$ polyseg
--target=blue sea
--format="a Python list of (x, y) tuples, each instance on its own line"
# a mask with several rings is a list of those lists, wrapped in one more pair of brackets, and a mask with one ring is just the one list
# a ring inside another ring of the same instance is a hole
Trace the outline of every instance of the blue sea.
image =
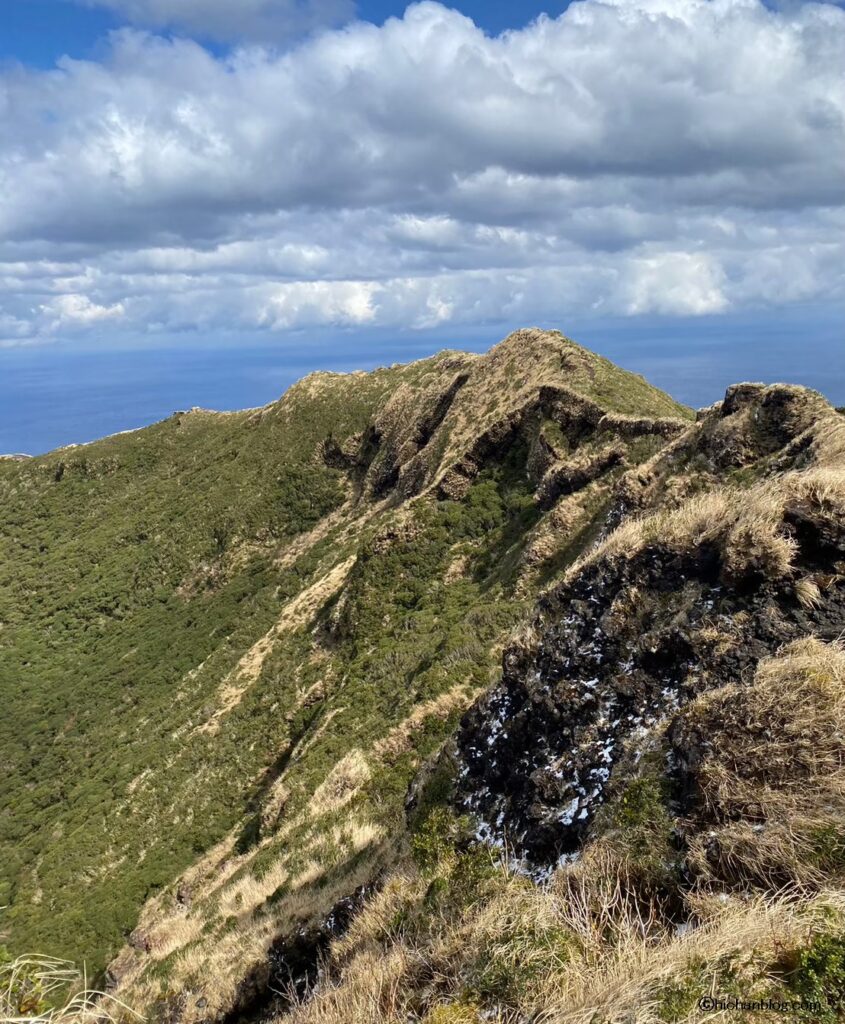
[[(0, 349), (0, 453), (38, 454), (69, 443), (82, 443), (116, 432), (146, 425), (193, 406), (225, 410), (259, 406), (277, 398), (294, 382), (314, 369), (349, 371), (420, 358), (444, 348), (484, 351), (512, 329), (511, 325), (496, 325), (461, 331), (350, 334), (325, 332), (270, 342), (204, 344), (179, 340), (147, 347), (80, 349), (68, 343)], [(581, 343), (651, 380), (681, 401), (697, 407), (719, 400), (728, 384), (741, 380), (788, 381), (820, 389), (837, 405), (845, 405), (845, 320), (839, 315), (812, 316), (795, 310), (777, 318), (707, 318), (679, 321), (569, 322), (560, 328)]]

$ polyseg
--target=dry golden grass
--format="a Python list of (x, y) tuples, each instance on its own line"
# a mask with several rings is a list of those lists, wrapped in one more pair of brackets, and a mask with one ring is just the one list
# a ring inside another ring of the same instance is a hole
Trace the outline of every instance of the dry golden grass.
[(156, 960), (164, 959), (171, 953), (187, 945), (198, 937), (202, 930), (203, 920), (196, 915), (188, 914), (184, 913), (170, 915), (159, 922), (145, 934), (147, 949), (151, 957)]
[(464, 578), (468, 575), (471, 560), (468, 554), (457, 553), (453, 558), (445, 570), (443, 580), (445, 584), (450, 584)]
[(599, 422), (598, 427), (599, 431), (611, 433), (622, 436), (636, 436), (653, 433), (671, 436), (684, 432), (690, 428), (691, 424), (689, 419), (676, 416), (668, 416), (656, 418), (648, 418), (629, 414), (615, 413), (606, 413)]
[(819, 607), (822, 602), (822, 596), (821, 591), (816, 581), (810, 577), (804, 577), (796, 581), (794, 589), (796, 596), (803, 607), (807, 609), (811, 609)]
[(325, 876), (326, 870), (325, 865), (315, 860), (311, 860), (306, 863), (296, 876), (291, 879), (290, 886), (292, 890), (299, 890), (311, 885)]
[(276, 622), (241, 658), (220, 688), (217, 700), (218, 706), (210, 719), (198, 727), (198, 731), (213, 734), (219, 731), (221, 720), (238, 705), (249, 688), (258, 678), (267, 658), (280, 638), (286, 634), (306, 624), (326, 602), (340, 590), (346, 580), (355, 561), (355, 556), (350, 556), (285, 604)]
[[(540, 887), (502, 871), (492, 896), (469, 907), (458, 919), (441, 919), (424, 938), (395, 924), (424, 901), (427, 883), (412, 871), (394, 875), (354, 921), (347, 935), (335, 944), (328, 974), (316, 992), (278, 1019), (277, 1024), (397, 1024), (411, 1020), (426, 1022), (536, 1021), (545, 1024), (593, 1024), (597, 1021), (654, 1024), (667, 1021), (662, 1001), (671, 988), (693, 984), (701, 995), (722, 991), (726, 964), (751, 994), (777, 982), (772, 967), (785, 948), (800, 948), (815, 929), (831, 929), (845, 915), (845, 895), (829, 891), (809, 898), (790, 896), (746, 899), (704, 894), (689, 897), (690, 926), (681, 933), (661, 918), (660, 912), (637, 901), (617, 868), (598, 857), (559, 871), (551, 885)], [(482, 1016), (467, 988), (480, 963), (513, 980), (515, 995), (497, 1007), (487, 1003)], [(690, 1023), (721, 1018), (693, 1008), (682, 1019)]]
[(230, 916), (245, 918), (249, 917), (255, 909), (262, 905), (272, 893), (276, 891), (288, 878), (288, 872), (283, 862), (275, 862), (259, 879), (254, 874), (246, 874), (220, 893), (219, 916), (224, 919)]
[(261, 815), (261, 834), (265, 834), (277, 826), (290, 796), (290, 791), (282, 778), (278, 778), (271, 786), (262, 804)]
[[(470, 379), (458, 394), (444, 424), (448, 429), (448, 442), (439, 466), (445, 467), (463, 455), (479, 435), (512, 412), (520, 408), (545, 384), (560, 384), (559, 360), (563, 345), (555, 335), (534, 328), (515, 332), (477, 361)], [(518, 363), (520, 377), (513, 372)], [(533, 358), (524, 358), (529, 349)]]
[[(699, 901), (700, 922), (681, 936), (669, 929), (660, 932), (644, 929), (637, 915), (616, 918), (614, 942), (588, 947), (585, 955), (571, 962), (557, 977), (549, 978), (538, 994), (539, 1006), (533, 1019), (544, 1024), (592, 1024), (595, 1020), (651, 1024), (667, 1020), (661, 1012), (661, 997), (667, 989), (686, 982), (692, 974), (701, 996), (722, 991), (725, 961), (741, 963), (746, 976), (746, 992), (765, 987), (767, 968), (785, 947), (804, 943), (812, 921), (820, 925), (831, 912), (841, 915), (845, 905), (841, 894), (835, 893), (802, 903), (787, 899), (725, 900)], [(720, 1018), (718, 1014), (705, 1013), (694, 1006), (681, 1018), (687, 1024)]]
[(415, 967), (413, 952), (400, 942), (386, 950), (366, 950), (358, 955), (348, 969), (347, 978), (325, 995), (318, 995), (315, 1000), (296, 1009), (284, 1018), (289, 1024), (353, 1024), (399, 1024), (403, 1019), (400, 1014), (408, 995), (408, 977)]
[(337, 827), (332, 830), (332, 840), (338, 848), (356, 853), (369, 846), (373, 846), (384, 838), (384, 831), (380, 826), (368, 821), (360, 821), (352, 819)]
[(476, 690), (468, 689), (461, 684), (422, 704), (418, 705), (407, 718), (396, 726), (382, 739), (376, 742), (373, 748), (375, 756), (389, 761), (394, 760), (411, 748), (413, 737), (427, 719), (435, 717), (445, 721), (454, 711), (467, 708), (480, 693)]
[(822, 468), (841, 468), (845, 462), (845, 417), (837, 413), (828, 406), (808, 433), (812, 439), (811, 452), (814, 464)]
[(234, 1004), (240, 983), (251, 969), (265, 965), (270, 947), (279, 936), (295, 932), (304, 922), (313, 921), (337, 901), (372, 879), (375, 861), (364, 856), (346, 876), (333, 880), (318, 892), (308, 884), (320, 876), (319, 865), (307, 865), (299, 886), (286, 895), (269, 913), (240, 914), (234, 927), (220, 928), (224, 923), (221, 918), (215, 931), (205, 939), (188, 947), (176, 958), (169, 981), (171, 988), (201, 992), (208, 1003), (203, 1009), (189, 1007), (182, 1019), (186, 1022), (207, 1019), (214, 1014), (227, 1012)]
[[(845, 924), (845, 890), (835, 887), (845, 871), (845, 648), (811, 639), (794, 643), (761, 664), (751, 685), (731, 685), (701, 696), (681, 714), (673, 734), (677, 749), (695, 752), (694, 772), (702, 803), (701, 820), (687, 822), (691, 866), (700, 876), (695, 888), (673, 894), (684, 903), (684, 930), (677, 930), (678, 907), (668, 913), (667, 893), (647, 895), (622, 849), (598, 840), (587, 846), (578, 862), (559, 870), (548, 885), (537, 886), (502, 866), (493, 885), (457, 913), (440, 913), (428, 904), (429, 878), (409, 867), (393, 875), (334, 945), (328, 970), (318, 990), (280, 1019), (277, 1024), (396, 1024), (407, 1021), (532, 1021), (541, 1024), (657, 1024), (672, 1019), (692, 1023), (743, 1018), (698, 1010), (697, 997), (725, 991), (726, 979), (752, 998), (780, 991), (784, 951), (801, 950), (816, 934), (834, 932)], [(511, 984), (504, 1002), (482, 998), (484, 1016), (473, 1001), (473, 979), (491, 966)], [(678, 991), (688, 1000), (682, 1016), (666, 1016)]]
[(680, 715), (678, 745), (702, 752), (694, 774), (703, 805), (690, 852), (691, 863), (703, 877), (732, 881), (759, 881), (773, 885), (821, 886), (845, 872), (845, 651), (840, 644), (826, 644), (812, 638), (789, 645), (779, 655), (761, 663), (751, 686), (731, 685), (701, 696)]
[(718, 627), (708, 620), (696, 631), (696, 637), (708, 645), (711, 651), (716, 654), (722, 654), (742, 643), (743, 635), (734, 618), (726, 622), (721, 622)]
[(240, 981), (249, 968), (265, 962), (270, 947), (276, 936), (277, 923), (267, 917), (260, 921), (241, 922), (223, 935), (216, 936), (214, 942), (193, 945), (178, 956), (174, 964), (173, 973), (176, 989), (200, 990), (207, 1001), (206, 1013), (191, 1012), (195, 1019), (229, 1009), (233, 1003)]
[(517, 586), (528, 593), (538, 571), (546, 562), (573, 542), (580, 531), (585, 529), (610, 495), (611, 489), (607, 483), (593, 481), (574, 493), (560, 497), (548, 515), (537, 524), (530, 534), (521, 561), (521, 573)]
[[(718, 990), (726, 961), (736, 966), (750, 991), (765, 991), (778, 950), (800, 946), (822, 921), (845, 913), (845, 894), (827, 890), (837, 872), (818, 856), (817, 836), (845, 838), (845, 771), (841, 739), (845, 732), (845, 652), (840, 646), (806, 639), (761, 664), (751, 686), (729, 686), (699, 698), (681, 715), (677, 741), (681, 749), (707, 737), (706, 753), (696, 768), (704, 819), (689, 823), (691, 865), (708, 885), (757, 882), (756, 897), (705, 888), (685, 895), (687, 930), (679, 935), (660, 902), (643, 894), (620, 851), (600, 842), (588, 846), (579, 862), (557, 872), (549, 886), (537, 886), (502, 869), (491, 889), (456, 914), (439, 914), (427, 905), (428, 880), (411, 867), (395, 874), (354, 919), (347, 934), (335, 943), (327, 974), (317, 991), (279, 1020), (279, 1024), (403, 1024), (408, 1021), (518, 1020), (514, 1014), (545, 1024), (581, 1024), (601, 1020), (654, 1024), (665, 1017), (662, 1001), (671, 987), (694, 983), (705, 994)], [(218, 913), (237, 917), (237, 926), (186, 948), (174, 965), (173, 978), (186, 985), (195, 977), (212, 1009), (229, 1006), (246, 962), (260, 963), (276, 935), (315, 912), (313, 883), (324, 876), (320, 846), (314, 846), (313, 857), (288, 878), (281, 862), (259, 882), (249, 876), (224, 888)], [(506, 1007), (481, 1018), (466, 993), (468, 981), (488, 962), (514, 985)], [(327, 778), (319, 806), (334, 809), (368, 772), (360, 750)], [(335, 825), (329, 839), (336, 848), (365, 849), (383, 840), (380, 830), (365, 821)], [(288, 879), (291, 891), (272, 916), (253, 913), (280, 881)], [(682, 1019), (693, 1024), (706, 1018), (694, 1009)], [(406, 924), (421, 916), (428, 923), (421, 931)], [(789, 895), (772, 895), (789, 883)]]
[(679, 508), (662, 511), (626, 521), (601, 544), (586, 554), (569, 569), (568, 577), (572, 578), (586, 566), (604, 559), (630, 558), (650, 545), (686, 552), (707, 543), (720, 547), (726, 571), (731, 575), (740, 575), (750, 570), (758, 571), (771, 578), (783, 578), (791, 575), (796, 546), (784, 522), (785, 512), (801, 508), (821, 522), (841, 521), (845, 504), (845, 468), (816, 468), (765, 480), (747, 489), (724, 487), (691, 497)]
[(106, 993), (89, 988), (86, 975), (68, 961), (40, 955), (24, 955), (6, 963), (0, 963), (0, 1024), (111, 1024), (119, 1019), (143, 1020), (130, 1007)]
[[(628, 374), (581, 348), (558, 332), (526, 327), (514, 332), (483, 356), (465, 366), (470, 371), (468, 380), (458, 393), (444, 421), (442, 431), (447, 441), (436, 472), (438, 478), (469, 451), (480, 435), (492, 429), (536, 399), (542, 388), (551, 387), (562, 395), (568, 393), (574, 407), (591, 404), (598, 413), (634, 405), (659, 418), (684, 416), (685, 409), (647, 385), (638, 375)], [(635, 420), (620, 412), (620, 424), (629, 427)]]
[(315, 817), (337, 810), (349, 803), (360, 789), (371, 778), (371, 770), (366, 758), (359, 749), (353, 749), (340, 760), (331, 770), (324, 781), (316, 789), (309, 803), (309, 811)]
[[(143, 944), (141, 948), (124, 947), (114, 964), (120, 977), (120, 994), (134, 1005), (148, 1006), (161, 997), (161, 985), (146, 970), (151, 962), (171, 957), (170, 989), (192, 988), (201, 991), (210, 1009), (228, 1010), (249, 965), (260, 964), (277, 936), (327, 912), (336, 901), (372, 878), (372, 859), (362, 855), (384, 841), (384, 829), (369, 821), (351, 817), (336, 824), (313, 820), (343, 808), (369, 777), (369, 764), (361, 751), (356, 749), (338, 763), (315, 794), (315, 800), (247, 852), (238, 855), (234, 850), (240, 826), (181, 877), (178, 888), (190, 894), (191, 905), (187, 908), (175, 900), (171, 891), (160, 894), (146, 904), (136, 931)], [(278, 857), (261, 873), (252, 870), (253, 859), (271, 842), (295, 831), (300, 837), (295, 847), (280, 844)], [(331, 871), (336, 871), (338, 860), (355, 860), (351, 874), (342, 872), (327, 886), (323, 884)], [(278, 780), (270, 803), (281, 806), (286, 798), (285, 781)], [(268, 913), (268, 899), (285, 885), (286, 893)], [(302, 863), (292, 855), (307, 852), (309, 859)]]

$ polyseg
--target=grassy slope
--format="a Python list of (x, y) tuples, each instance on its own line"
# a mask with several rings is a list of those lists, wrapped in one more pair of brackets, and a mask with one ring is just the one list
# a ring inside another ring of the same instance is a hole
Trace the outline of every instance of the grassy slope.
[[(139, 907), (201, 855), (188, 925), (169, 888), (141, 916), (153, 954), (127, 972), (155, 992), (191, 977), (191, 948), (206, 975), (211, 949), (229, 964), (223, 936), (263, 948), (273, 933), (344, 894), (390, 858), (406, 787), (420, 762), (447, 737), (460, 711), (495, 672), (501, 639), (528, 608), (531, 587), (515, 600), (513, 557), (539, 518), (518, 452), (488, 465), (461, 502), (416, 501), (408, 511), (370, 502), (344, 505), (351, 481), (316, 455), (321, 441), (361, 433), (399, 393), (410, 416), (419, 396), (454, 377), (454, 354), (366, 375), (312, 375), (261, 413), (177, 415), (155, 427), (22, 463), (0, 462), (0, 690), (7, 710), (0, 722), (0, 749), (6, 769), (0, 787), (0, 904), (0, 941), (103, 964), (135, 922)], [(688, 413), (661, 393), (556, 335), (521, 331), (481, 360), (460, 356), (471, 377), (432, 443), (446, 460), (499, 415), (548, 383), (580, 390), (611, 411), (658, 416)], [(311, 586), (304, 614), (295, 602)]]
[[(299, 590), (311, 567), (301, 562), (283, 570), (273, 566), (274, 551), (340, 504), (346, 491), (341, 474), (312, 460), (315, 445), (328, 429), (359, 430), (400, 372), (387, 372), (372, 378), (322, 380), (323, 400), (305, 399), (302, 385), (261, 416), (196, 413), (177, 416), (146, 430), (23, 463), (0, 465), (0, 620), (3, 624), (0, 684), (6, 710), (0, 722), (0, 744), (7, 769), (1, 779), (3, 903), (14, 903), (2, 922), (20, 945), (79, 955), (101, 964), (149, 892), (175, 874), (241, 813), (242, 789), (267, 754), (268, 736), (258, 733), (253, 751), (231, 735), (187, 743), (173, 735), (208, 699), (210, 686), (236, 662), (239, 653), (271, 624), (281, 597)], [(185, 787), (199, 769), (211, 774), (224, 762), (228, 768), (215, 774), (209, 806), (191, 821)], [(128, 787), (146, 770), (156, 774), (156, 791), (142, 788), (127, 802)], [(238, 551), (220, 584), (213, 580), (229, 551)], [(186, 581), (201, 592), (188, 601), (176, 592)], [(190, 672), (210, 658), (205, 671), (190, 679)]]
[(559, 333), (529, 329), (515, 332), (484, 356), (483, 371), (474, 374), (461, 393), (461, 399), (451, 416), (447, 455), (453, 455), (469, 447), (472, 440), (489, 427), (507, 411), (520, 406), (543, 385), (569, 389), (595, 402), (609, 412), (638, 416), (691, 418), (691, 411), (637, 375), (624, 370), (609, 361), (583, 348)]

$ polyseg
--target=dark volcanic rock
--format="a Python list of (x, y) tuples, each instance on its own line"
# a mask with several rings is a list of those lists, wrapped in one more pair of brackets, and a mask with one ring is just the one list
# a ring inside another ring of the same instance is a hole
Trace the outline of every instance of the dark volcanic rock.
[(270, 947), (266, 960), (256, 965), (252, 972), (242, 981), (237, 994), (234, 1008), (222, 1018), (223, 1024), (240, 1024), (246, 1022), (268, 1021), (289, 1010), (295, 1001), (304, 997), (318, 982), (331, 942), (346, 931), (355, 915), (381, 882), (378, 878), (373, 884), (360, 887), (351, 895), (339, 901), (323, 921), (308, 927), (303, 927), (292, 934), (281, 937)]
[[(463, 808), (480, 816), (482, 837), (507, 841), (510, 849), (537, 865), (548, 865), (579, 848), (597, 806), (603, 801), (614, 763), (650, 726), (671, 715), (705, 689), (750, 679), (759, 660), (775, 652), (782, 644), (810, 633), (833, 639), (845, 628), (845, 584), (834, 579), (816, 608), (801, 607), (790, 580), (769, 580), (753, 574), (726, 585), (718, 548), (701, 544), (684, 554), (652, 546), (633, 557), (601, 560), (588, 564), (575, 578), (544, 599), (531, 631), (506, 651), (502, 684), (465, 716), (459, 739), (459, 800)], [(809, 528), (799, 540), (798, 572), (816, 563), (820, 535)]]

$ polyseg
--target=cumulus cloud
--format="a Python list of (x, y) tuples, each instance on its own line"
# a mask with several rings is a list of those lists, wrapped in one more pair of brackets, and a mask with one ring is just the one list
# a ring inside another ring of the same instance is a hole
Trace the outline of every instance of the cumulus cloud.
[(285, 330), (322, 324), (411, 326), (566, 318), (573, 313), (698, 315), (794, 301), (845, 301), (845, 12), (833, 4), (802, 4), (775, 11), (753, 0), (581, 0), (554, 18), (491, 39), (459, 13), (426, 1), (380, 27), (359, 23), (321, 34), (284, 53), (252, 45), (217, 58), (195, 42), (124, 30), (101, 63), (65, 60), (53, 71), (6, 70), (0, 84), (0, 127), (7, 141), (0, 154), (0, 328), (7, 339), (99, 330)]
[(172, 29), (223, 42), (250, 40), (267, 44), (285, 42), (318, 27), (342, 24), (355, 14), (354, 0), (74, 0), (90, 7), (106, 8), (132, 24), (157, 29)]
[(67, 325), (87, 325), (106, 320), (118, 319), (124, 315), (123, 303), (116, 303), (110, 306), (98, 305), (85, 295), (70, 293), (61, 295), (40, 307), (40, 312), (45, 316), (49, 330), (54, 330)]
[(622, 293), (627, 299), (626, 312), (630, 314), (653, 312), (664, 314), (687, 314), (698, 315), (725, 311), (728, 304), (723, 289), (725, 275), (716, 261), (707, 254), (692, 254), (684, 252), (661, 252), (654, 257), (633, 257), (625, 268)]

